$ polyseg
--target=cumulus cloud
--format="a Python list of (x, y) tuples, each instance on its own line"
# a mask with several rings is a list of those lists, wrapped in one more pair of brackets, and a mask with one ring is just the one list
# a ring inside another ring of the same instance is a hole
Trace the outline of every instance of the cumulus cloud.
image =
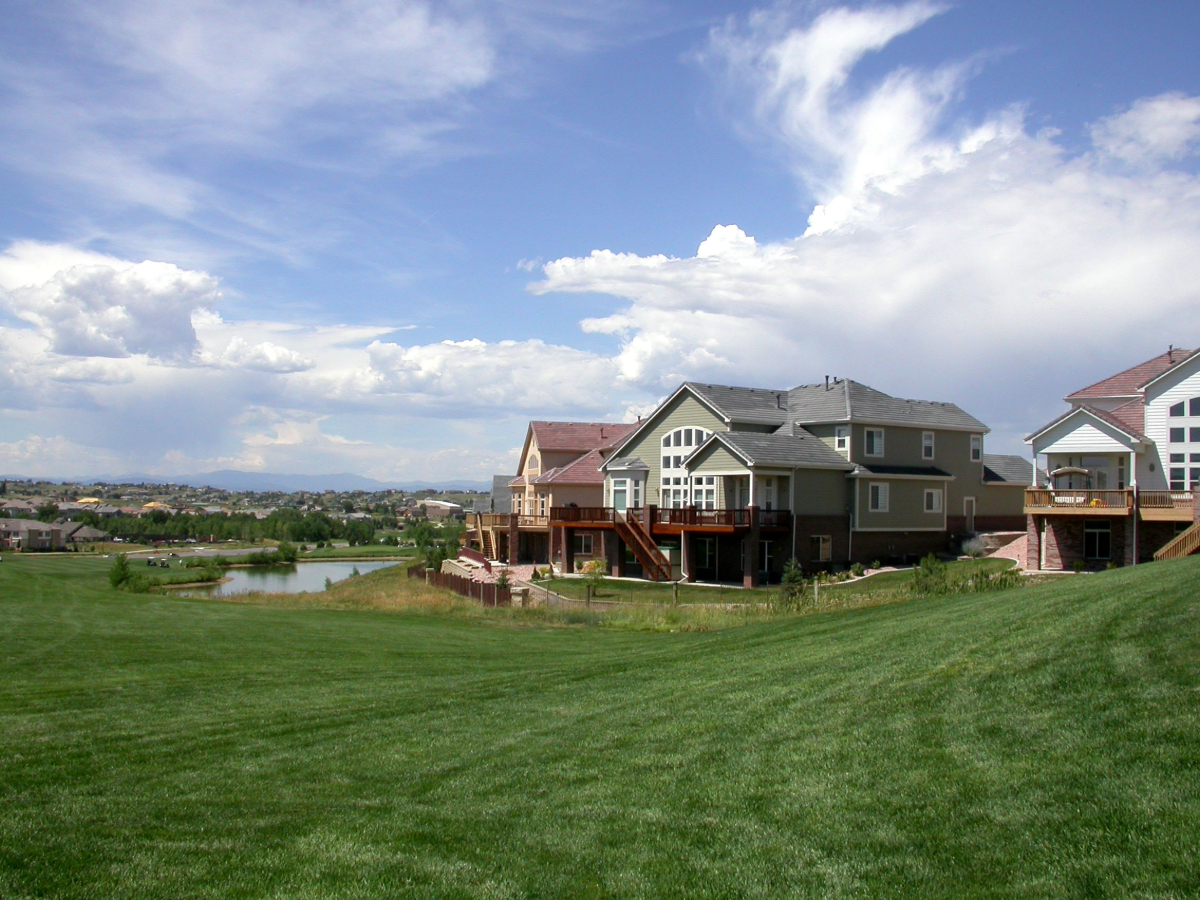
[[(958, 66), (927, 74), (898, 69), (850, 93), (844, 90), (856, 61), (939, 12), (931, 3), (828, 10), (806, 24), (777, 28), (779, 8), (729, 23), (713, 32), (708, 56), (725, 61), (725, 87), (745, 92), (753, 128), (785, 149), (820, 201), (802, 237), (762, 244), (733, 224), (717, 225), (690, 259), (604, 251), (547, 262), (533, 292), (605, 293), (629, 301), (622, 310), (583, 322), (586, 331), (616, 335), (621, 343), (614, 361), (622, 379), (651, 393), (667, 390), (686, 377), (785, 387), (831, 373), (864, 379), (887, 391), (961, 402), (1006, 434), (1009, 445), (1056, 407), (1056, 396), (1077, 385), (1054, 380), (1089, 352), (1131, 364), (1174, 343), (1192, 346), (1200, 326), (1200, 290), (1192, 263), (1200, 254), (1200, 177), (1169, 164), (1195, 146), (1200, 99), (1173, 94), (1144, 99), (1092, 128), (1094, 149), (1072, 156), (1052, 133), (1031, 133), (1013, 109), (1001, 110), (951, 139), (941, 125), (966, 70)], [(1134, 170), (1111, 165), (1114, 158), (1139, 163)]]
[(1178, 92), (1171, 92), (1154, 97), (1140, 99), (1126, 111), (1104, 119), (1094, 125), (1091, 130), (1092, 140), (1100, 152), (1129, 163), (1153, 163), (1179, 159), (1194, 151), (1200, 139), (1200, 98), (1187, 96)]
[(252, 344), (240, 337), (235, 337), (229, 344), (221, 355), (221, 360), (230, 365), (265, 372), (284, 374), (303, 371), (311, 369), (316, 365), (315, 361), (298, 352), (268, 341)]

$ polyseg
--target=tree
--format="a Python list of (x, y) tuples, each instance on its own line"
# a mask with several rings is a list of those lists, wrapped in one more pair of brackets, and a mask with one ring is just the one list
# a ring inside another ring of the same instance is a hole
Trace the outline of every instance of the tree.
[(797, 559), (792, 557), (785, 566), (781, 580), (780, 590), (775, 599), (775, 605), (780, 609), (786, 611), (794, 611), (799, 609), (803, 603), (806, 581), (803, 571)]
[(295, 561), (298, 555), (297, 547), (286, 541), (282, 541), (277, 545), (276, 552), (276, 557), (280, 562), (291, 563)]
[(44, 522), (52, 522), (59, 516), (59, 508), (54, 502), (49, 502), (38, 508), (37, 513), (38, 520)]
[(130, 578), (132, 574), (127, 559), (126, 554), (122, 553), (117, 556), (115, 561), (109, 572), (109, 579), (111, 584), (114, 588), (118, 588), (125, 584)]

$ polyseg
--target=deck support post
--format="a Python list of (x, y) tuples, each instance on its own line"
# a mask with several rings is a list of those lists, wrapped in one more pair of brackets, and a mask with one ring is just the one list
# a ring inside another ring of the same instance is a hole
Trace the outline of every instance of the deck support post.
[(694, 554), (693, 549), (694, 535), (686, 530), (682, 530), (680, 535), (681, 539), (681, 579), (690, 583), (695, 581), (693, 570), (694, 564)]
[(574, 532), (573, 528), (564, 527), (562, 530), (562, 544), (563, 574), (573, 574), (575, 569), (574, 563), (575, 559)]
[(519, 560), (519, 525), (518, 527), (519, 516), (515, 513), (509, 513), (507, 531), (508, 534), (507, 561), (509, 565), (516, 565)]
[(759, 586), (760, 525), (757, 506), (752, 505), (748, 507), (749, 517), (749, 527), (744, 536), (745, 544), (743, 576), (743, 584), (745, 588), (755, 588)]

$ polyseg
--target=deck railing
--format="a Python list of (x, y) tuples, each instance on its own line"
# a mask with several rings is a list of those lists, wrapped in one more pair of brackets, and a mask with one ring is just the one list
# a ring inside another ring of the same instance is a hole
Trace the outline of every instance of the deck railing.
[(1132, 509), (1132, 490), (1112, 490), (1026, 489), (1025, 494), (1025, 506), (1033, 508), (1082, 510), (1091, 509)]
[(551, 519), (556, 523), (613, 523), (615, 514), (615, 509), (607, 507), (553, 507), (551, 511)]
[(508, 514), (486, 513), (481, 514), (477, 514), (480, 526), (486, 528), (498, 528), (507, 527), (509, 518)]
[(1141, 490), (1138, 495), (1139, 506), (1143, 508), (1174, 509), (1192, 509), (1194, 504), (1194, 494), (1190, 491), (1149, 491)]
[[(746, 528), (750, 526), (750, 510), (744, 508), (726, 509), (670, 508), (656, 508), (654, 524), (668, 526)], [(551, 519), (554, 525), (576, 524), (581, 525), (614, 522), (617, 513), (612, 507), (554, 507), (551, 511)], [(791, 512), (787, 510), (758, 510), (759, 525), (766, 527), (787, 527), (790, 523)], [(640, 509), (630, 511), (635, 519), (643, 513)]]

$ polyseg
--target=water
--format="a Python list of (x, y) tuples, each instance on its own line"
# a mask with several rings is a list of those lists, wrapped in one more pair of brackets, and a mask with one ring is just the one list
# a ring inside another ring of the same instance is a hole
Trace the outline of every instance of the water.
[(197, 596), (216, 597), (256, 591), (275, 593), (319, 592), (324, 590), (326, 577), (332, 582), (338, 582), (350, 576), (355, 568), (362, 574), (398, 564), (394, 561), (357, 562), (341, 561), (318, 561), (286, 566), (227, 569), (228, 582), (201, 588), (189, 588), (186, 593)]

